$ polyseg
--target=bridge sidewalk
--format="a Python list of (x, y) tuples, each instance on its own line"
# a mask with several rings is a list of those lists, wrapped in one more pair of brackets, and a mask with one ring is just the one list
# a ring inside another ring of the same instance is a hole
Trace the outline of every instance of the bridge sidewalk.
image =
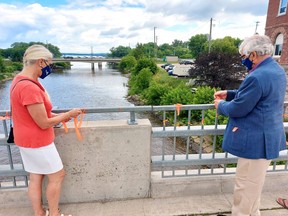
[[(101, 203), (97, 202), (93, 203), (82, 203), (61, 205), (61, 209), (63, 213), (66, 212), (72, 214), (75, 216), (181, 216), (205, 216), (210, 215), (214, 216), (220, 213), (229, 216), (231, 215), (231, 208), (232, 194), (222, 194), (224, 195), (202, 196), (180, 197), (156, 199), (149, 198), (145, 199), (139, 199)], [(286, 197), (288, 195), (277, 191), (274, 193), (266, 193), (262, 194), (261, 216), (288, 216), (288, 210), (282, 208), (275, 202), (276, 196), (281, 196)], [(0, 216), (32, 216), (33, 214), (30, 207), (15, 207), (13, 208), (2, 208), (0, 211)]]

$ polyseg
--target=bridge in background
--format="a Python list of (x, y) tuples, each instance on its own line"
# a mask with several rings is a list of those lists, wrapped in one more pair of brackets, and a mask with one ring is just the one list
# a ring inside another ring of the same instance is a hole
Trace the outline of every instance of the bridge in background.
[(121, 58), (112, 58), (94, 57), (64, 57), (62, 58), (53, 58), (53, 62), (77, 62), (90, 63), (91, 65), (91, 69), (93, 70), (95, 69), (94, 64), (97, 63), (98, 63), (98, 68), (100, 68), (102, 67), (102, 63), (105, 62), (109, 63), (118, 64), (121, 60)]

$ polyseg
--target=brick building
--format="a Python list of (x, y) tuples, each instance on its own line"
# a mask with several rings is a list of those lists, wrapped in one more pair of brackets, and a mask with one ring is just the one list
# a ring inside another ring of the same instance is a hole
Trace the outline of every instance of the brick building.
[(288, 67), (288, 17), (287, 6), (288, 0), (269, 0), (268, 10), (266, 23), (265, 34), (270, 37), (273, 43), (274, 43), (275, 49), (274, 57), (278, 59), (279, 59), (280, 64), (281, 64)]

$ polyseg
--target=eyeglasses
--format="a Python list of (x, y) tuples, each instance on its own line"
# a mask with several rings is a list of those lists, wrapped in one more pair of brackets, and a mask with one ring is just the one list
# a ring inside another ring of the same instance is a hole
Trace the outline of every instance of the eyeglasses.
[(44, 60), (44, 61), (47, 67), (48, 66), (51, 68), (49, 69), (53, 69), (54, 65), (55, 64), (48, 64), (47, 60)]
[(245, 54), (244, 54), (239, 57), (243, 60), (244, 60), (250, 57), (251, 53), (248, 55), (248, 56), (247, 58)]

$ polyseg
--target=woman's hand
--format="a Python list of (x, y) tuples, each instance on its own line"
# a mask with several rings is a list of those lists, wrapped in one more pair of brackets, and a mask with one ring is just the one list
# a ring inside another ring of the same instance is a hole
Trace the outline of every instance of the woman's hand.
[(70, 119), (73, 118), (74, 118), (81, 114), (82, 113), (82, 109), (76, 108), (73, 109), (67, 112)]

